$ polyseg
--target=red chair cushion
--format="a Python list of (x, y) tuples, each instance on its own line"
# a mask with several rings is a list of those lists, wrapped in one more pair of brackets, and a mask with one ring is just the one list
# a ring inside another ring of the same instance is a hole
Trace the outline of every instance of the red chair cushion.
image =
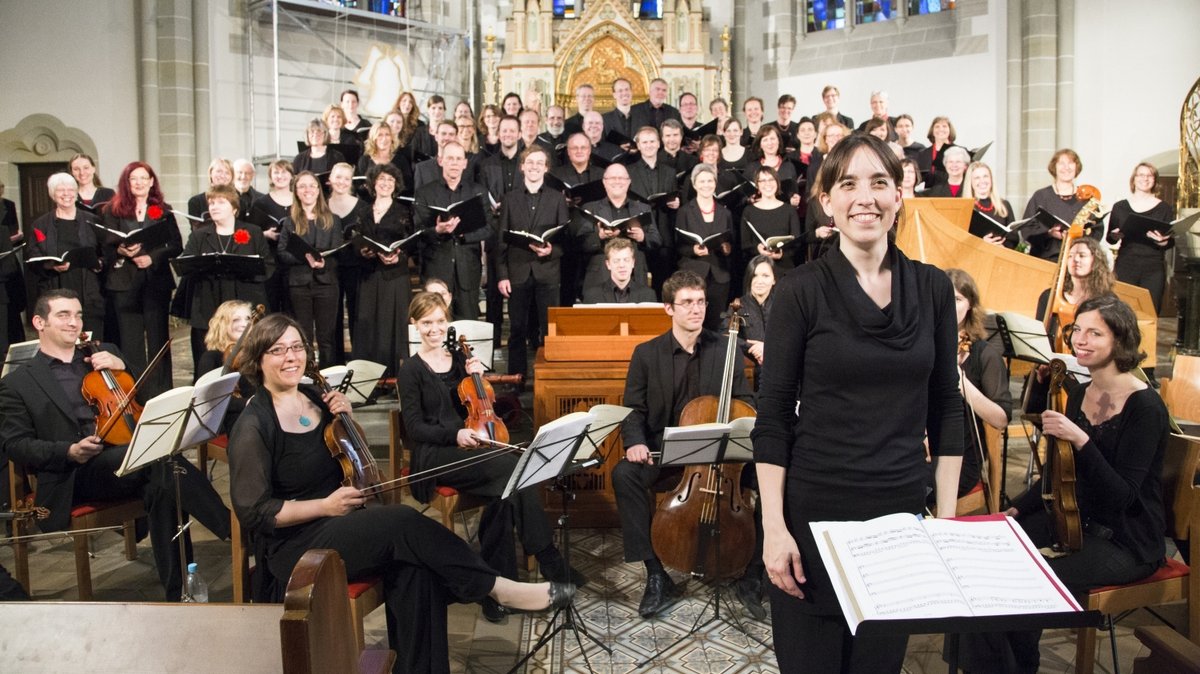
[(380, 582), (380, 578), (368, 578), (361, 581), (351, 582), (347, 586), (349, 598), (353, 600), (358, 598)]
[(984, 487), (983, 482), (979, 481), (968, 493), (967, 495), (978, 493), (983, 491)]
[(457, 490), (451, 487), (445, 486), (435, 486), (435, 492), (439, 495), (445, 497), (450, 497), (457, 496), (458, 494)]
[(222, 434), (208, 441), (211, 444), (227, 449), (228, 441), (228, 435)]
[(76, 506), (72, 508), (71, 513), (72, 518), (80, 517), (94, 513), (101, 509), (101, 504), (85, 503)]
[(1148, 583), (1160, 582), (1182, 577), (1189, 575), (1189, 566), (1180, 561), (1168, 557), (1165, 565), (1161, 567), (1152, 575), (1139, 581), (1123, 585), (1114, 585), (1097, 588), (1090, 590), (1089, 594), (1093, 594), (1120, 589), (1126, 587), (1130, 587)]

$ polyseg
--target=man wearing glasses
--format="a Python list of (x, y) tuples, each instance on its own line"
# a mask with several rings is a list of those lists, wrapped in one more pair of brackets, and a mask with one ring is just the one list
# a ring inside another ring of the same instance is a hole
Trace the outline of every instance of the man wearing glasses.
[[(692, 271), (677, 271), (663, 285), (663, 307), (672, 320), (671, 330), (636, 347), (632, 356), (622, 402), (633, 410), (621, 426), (625, 456), (612, 471), (613, 486), (621, 525), (626, 562), (643, 562), (648, 577), (638, 612), (643, 618), (650, 618), (669, 606), (679, 594), (679, 589), (669, 577), (652, 547), (650, 529), (655, 503), (653, 492), (673, 488), (680, 479), (682, 468), (661, 469), (659, 463), (663, 429), (677, 424), (681, 411), (695, 397), (720, 394), (727, 337), (703, 329), (706, 307), (704, 280)], [(733, 396), (747, 402), (753, 400), (743, 372), (739, 367), (734, 374)]]
[(635, 273), (639, 281), (645, 284), (647, 271), (647, 253), (660, 247), (662, 240), (649, 205), (628, 198), (631, 180), (627, 168), (620, 164), (612, 164), (605, 170), (603, 180), (606, 198), (583, 204), (576, 229), (576, 236), (581, 252), (587, 259), (584, 288), (602, 283), (607, 275), (604, 263), (604, 245), (610, 239), (620, 236), (632, 240), (637, 247), (635, 258)]

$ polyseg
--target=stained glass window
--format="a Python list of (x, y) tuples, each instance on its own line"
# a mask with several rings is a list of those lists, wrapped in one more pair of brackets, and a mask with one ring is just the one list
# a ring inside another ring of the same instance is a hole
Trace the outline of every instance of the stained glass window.
[(892, 0), (856, 0), (857, 9), (856, 20), (858, 24), (874, 23), (875, 22), (888, 20), (893, 18), (893, 4)]
[(909, 16), (936, 13), (954, 8), (954, 0), (908, 0), (908, 12)]
[(845, 0), (808, 0), (807, 5), (807, 29), (809, 33), (830, 29), (836, 29), (845, 27)]

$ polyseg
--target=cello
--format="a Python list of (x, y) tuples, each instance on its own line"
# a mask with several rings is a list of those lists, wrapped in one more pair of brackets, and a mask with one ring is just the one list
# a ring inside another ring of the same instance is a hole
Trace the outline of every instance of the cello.
[[(1064, 555), (1082, 548), (1082, 524), (1076, 492), (1074, 449), (1070, 443), (1045, 434), (1046, 443), (1045, 458), (1042, 468), (1042, 500), (1052, 520), (1055, 542), (1052, 546), (1053, 551)], [(1066, 414), (1066, 400), (1065, 381), (1067, 370), (1065, 363), (1060, 359), (1053, 359), (1050, 364), (1050, 386), (1048, 396), (1048, 408), (1061, 414)]]
[[(740, 479), (744, 464), (725, 463), (718, 465), (693, 465), (686, 468), (679, 484), (662, 502), (654, 516), (651, 530), (653, 547), (663, 564), (698, 577), (719, 581), (734, 578), (741, 574), (753, 556), (756, 536), (752, 508), (743, 502)], [(741, 326), (740, 299), (730, 304), (728, 337), (720, 396), (701, 396), (689, 401), (680, 414), (679, 425), (684, 426), (715, 422), (728, 423), (731, 419), (757, 416), (752, 405), (732, 397), (736, 368), (742, 365), (736, 337)]]

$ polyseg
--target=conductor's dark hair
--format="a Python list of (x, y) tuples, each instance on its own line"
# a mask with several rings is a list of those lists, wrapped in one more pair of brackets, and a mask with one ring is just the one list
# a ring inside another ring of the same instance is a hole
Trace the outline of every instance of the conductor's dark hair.
[(33, 311), (33, 315), (40, 317), (44, 320), (49, 319), (50, 304), (53, 300), (62, 299), (71, 299), (79, 301), (81, 296), (74, 290), (69, 288), (58, 288), (56, 289), (49, 289), (39, 296), (35, 302)]
[(1110, 293), (1087, 299), (1079, 305), (1076, 311), (1076, 322), (1079, 316), (1095, 310), (1113, 334), (1113, 348), (1111, 357), (1118, 370), (1123, 373), (1128, 372), (1139, 365), (1148, 355), (1140, 350), (1141, 334), (1136, 315), (1130, 307), (1115, 295)]

